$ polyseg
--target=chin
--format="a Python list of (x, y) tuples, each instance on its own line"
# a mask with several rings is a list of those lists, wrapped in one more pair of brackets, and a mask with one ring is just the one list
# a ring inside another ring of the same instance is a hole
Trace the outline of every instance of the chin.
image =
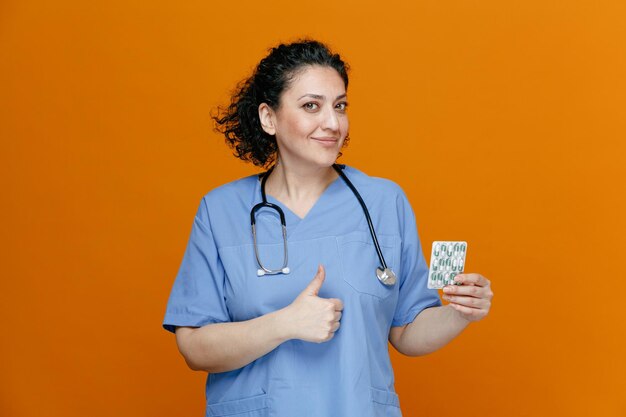
[(329, 156), (325, 157), (321, 162), (320, 160), (320, 165), (326, 167), (330, 167), (334, 164), (336, 163), (337, 159), (339, 156), (339, 152), (337, 152), (332, 155), (333, 156)]
[(300, 155), (300, 157), (293, 160), (295, 166), (299, 165), (303, 167), (307, 166), (311, 168), (316, 168), (320, 169), (329, 168), (335, 163), (339, 155), (339, 151), (335, 149), (333, 150), (326, 150), (323, 152), (313, 152), (306, 155)]

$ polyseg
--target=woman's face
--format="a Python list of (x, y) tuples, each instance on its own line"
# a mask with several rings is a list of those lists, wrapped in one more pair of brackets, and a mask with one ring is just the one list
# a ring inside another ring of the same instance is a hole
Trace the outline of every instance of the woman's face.
[(259, 111), (265, 132), (276, 135), (279, 155), (282, 162), (294, 166), (305, 164), (311, 166), (323, 167), (333, 165), (348, 133), (349, 122), (346, 112), (347, 102), (345, 85), (337, 71), (333, 68), (320, 66), (310, 66), (300, 71), (281, 95), (279, 108), (274, 111), (267, 106), (264, 111), (261, 104)]

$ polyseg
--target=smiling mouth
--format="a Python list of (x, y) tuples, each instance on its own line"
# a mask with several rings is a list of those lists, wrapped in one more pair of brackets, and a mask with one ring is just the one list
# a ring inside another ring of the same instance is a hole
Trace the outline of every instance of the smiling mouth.
[(329, 143), (334, 143), (338, 142), (338, 139), (336, 138), (312, 138), (312, 139), (320, 142)]

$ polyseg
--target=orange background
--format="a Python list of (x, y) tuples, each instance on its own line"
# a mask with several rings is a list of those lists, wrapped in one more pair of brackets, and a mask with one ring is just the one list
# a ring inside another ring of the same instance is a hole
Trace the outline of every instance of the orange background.
[(439, 352), (418, 359), (392, 354), (404, 416), (626, 416), (625, 316), (622, 290), (625, 252), (626, 170), (624, 162), (626, 130), (626, 3), (622, 1), (453, 1), (319, 2), (108, 1), (104, 2), (4, 0), (0, 6), (0, 115), (2, 203), (2, 265), (0, 315), (4, 328), (0, 350), (0, 416), (203, 416), (204, 374), (188, 371), (171, 335), (160, 328), (166, 301), (181, 260), (198, 202), (209, 189), (258, 170), (233, 158), (220, 137), (211, 130), (209, 110), (227, 102), (228, 93), (276, 43), (307, 35), (327, 42), (351, 64), (350, 109), (352, 140), (341, 160), (372, 175), (388, 177), (403, 186), (416, 212), (422, 241), (428, 252), (432, 240), (461, 239), (469, 241), (468, 269), (492, 279), (495, 295), (492, 313)]

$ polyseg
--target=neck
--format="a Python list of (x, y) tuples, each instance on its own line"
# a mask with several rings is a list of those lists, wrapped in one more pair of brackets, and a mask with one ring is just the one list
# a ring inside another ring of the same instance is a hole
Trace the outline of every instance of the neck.
[(279, 161), (274, 168), (266, 183), (266, 193), (281, 201), (290, 202), (305, 202), (317, 199), (324, 191), (338, 176), (338, 175), (332, 166), (326, 167), (316, 167), (304, 166), (294, 167), (283, 162)]

